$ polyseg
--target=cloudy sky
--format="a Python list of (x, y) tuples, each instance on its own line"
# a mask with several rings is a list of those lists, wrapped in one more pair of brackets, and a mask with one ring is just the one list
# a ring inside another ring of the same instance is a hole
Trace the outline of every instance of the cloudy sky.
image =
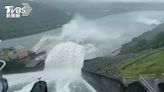
[(119, 1), (124, 2), (164, 2), (164, 0), (56, 0), (59, 1), (76, 1), (89, 2), (121, 2)]

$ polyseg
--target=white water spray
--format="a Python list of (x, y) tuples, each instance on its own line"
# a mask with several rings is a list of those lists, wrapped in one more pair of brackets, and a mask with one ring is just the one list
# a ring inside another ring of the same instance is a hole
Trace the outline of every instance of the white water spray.
[[(81, 68), (83, 67), (83, 63), (84, 59), (85, 51), (84, 47), (78, 44), (71, 42), (63, 42), (65, 43), (61, 43), (55, 46), (54, 47), (50, 52), (47, 57), (46, 62), (45, 60), (46, 65), (45, 66), (44, 71), (40, 72), (29, 73), (27, 74), (15, 75), (16, 78), (20, 77), (20, 82), (18, 78), (17, 80), (17, 83), (12, 85), (13, 86), (20, 85), (21, 83), (22, 82), (29, 82), (28, 84), (19, 90), (13, 92), (28, 92), (32, 89), (34, 78), (41, 76), (40, 77), (47, 82), (49, 88), (51, 86), (49, 89), (49, 92), (97, 92), (81, 77)], [(23, 77), (26, 76), (24, 80), (22, 81), (21, 78)]]
[(82, 67), (83, 67), (84, 56), (85, 52), (83, 47), (82, 46), (75, 43), (69, 42), (64, 42), (66, 43), (62, 43), (56, 46), (54, 47), (56, 48), (53, 48), (47, 57), (46, 62), (45, 60), (46, 64), (45, 69), (43, 70), (56, 69), (76, 70), (80, 72)]

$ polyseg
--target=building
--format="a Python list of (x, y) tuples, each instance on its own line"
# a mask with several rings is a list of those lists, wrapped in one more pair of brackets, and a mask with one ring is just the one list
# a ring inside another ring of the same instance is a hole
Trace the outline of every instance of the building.
[(21, 59), (28, 56), (29, 52), (28, 54), (28, 49), (22, 46), (23, 45), (18, 45), (16, 46), (15, 46), (11, 48), (10, 49), (9, 58), (12, 59)]
[(16, 52), (17, 58), (19, 58), (20, 59), (28, 56), (28, 49), (24, 47), (21, 45), (16, 45), (18, 46), (14, 46), (15, 54)]

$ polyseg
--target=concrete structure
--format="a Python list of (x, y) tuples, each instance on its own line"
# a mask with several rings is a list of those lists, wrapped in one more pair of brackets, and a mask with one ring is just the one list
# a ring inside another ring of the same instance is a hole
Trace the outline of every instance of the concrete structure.
[(94, 89), (98, 92), (125, 92), (125, 88), (124, 84), (119, 80), (121, 79), (116, 79), (108, 77), (106, 77), (102, 75), (101, 75), (91, 72), (83, 70), (82, 71), (82, 77), (94, 88), (96, 88)]
[(10, 54), (9, 55), (10, 59), (21, 59), (27, 56), (28, 56), (28, 49), (22, 46), (23, 45), (18, 45), (16, 46), (15, 46), (11, 48), (10, 49)]
[(14, 47), (15, 50), (18, 58), (20, 59), (25, 57), (28, 56), (28, 50), (24, 47), (20, 45), (18, 45)]

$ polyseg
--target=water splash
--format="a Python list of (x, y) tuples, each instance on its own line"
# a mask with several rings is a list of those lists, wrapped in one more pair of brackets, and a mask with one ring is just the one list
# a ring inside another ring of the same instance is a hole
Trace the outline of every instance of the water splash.
[(83, 46), (77, 44), (72, 42), (64, 42), (66, 43), (62, 43), (56, 46), (54, 47), (56, 48), (53, 48), (47, 57), (46, 62), (45, 60), (46, 64), (45, 69), (43, 70), (56, 69), (66, 69), (66, 70), (68, 69), (72, 71), (73, 70), (79, 71), (80, 73), (82, 66), (83, 68), (83, 64), (85, 52)]
[(42, 77), (42, 79), (46, 81), (48, 85), (49, 92), (97, 92), (81, 77), (81, 68), (83, 67), (83, 63), (85, 54), (85, 50), (83, 46), (72, 42), (64, 42), (54, 46), (54, 47), (50, 52), (47, 57), (46, 62), (45, 60), (46, 65), (45, 66), (44, 71), (31, 73), (23, 74), (13, 75), (16, 78), (20, 78), (20, 81), (17, 79), (17, 83), (16, 83), (11, 86), (16, 86), (22, 82), (29, 82), (27, 85), (17, 91), (13, 91), (16, 92), (28, 92), (31, 90), (34, 83), (32, 82), (34, 81), (36, 77)]

